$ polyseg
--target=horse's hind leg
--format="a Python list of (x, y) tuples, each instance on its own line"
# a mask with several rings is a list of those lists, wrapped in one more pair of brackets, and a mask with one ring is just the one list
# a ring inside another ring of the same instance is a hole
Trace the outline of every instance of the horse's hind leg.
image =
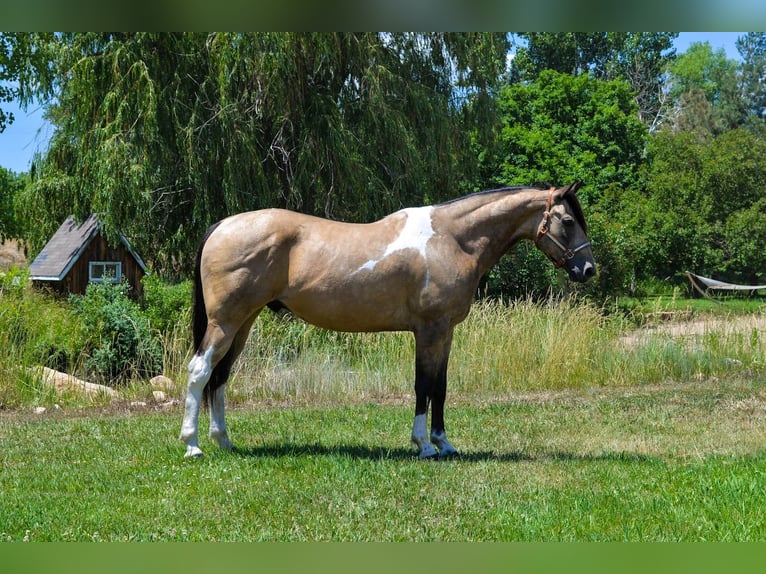
[(214, 323), (208, 325), (201, 343), (188, 366), (187, 392), (185, 402), (185, 410), (180, 437), (186, 444), (186, 457), (199, 457), (203, 454), (198, 444), (198, 426), (199, 412), (203, 396), (203, 392), (211, 377), (215, 368), (228, 351), (232, 343), (232, 336), (227, 334), (227, 330)]
[(234, 447), (228, 436), (225, 420), (225, 385), (221, 385), (210, 395), (210, 430), (209, 434), (211, 439), (219, 445), (219, 447), (225, 450), (232, 450)]
[(214, 347), (210, 345), (204, 353), (197, 352), (190, 362), (188, 368), (188, 375), (187, 390), (185, 402), (185, 409), (180, 438), (186, 443), (186, 450), (185, 457), (199, 457), (203, 454), (198, 445), (198, 424), (199, 412), (204, 388), (210, 378), (213, 368), (213, 360)]
[(228, 378), (231, 365), (241, 353), (247, 340), (253, 322), (259, 313), (257, 312), (250, 316), (240, 328), (234, 338), (225, 367), (227, 372), (220, 374), (224, 383), (212, 392), (210, 398), (210, 430), (209, 432), (210, 438), (218, 444), (221, 449), (230, 450), (235, 448), (228, 436), (225, 419), (225, 380)]

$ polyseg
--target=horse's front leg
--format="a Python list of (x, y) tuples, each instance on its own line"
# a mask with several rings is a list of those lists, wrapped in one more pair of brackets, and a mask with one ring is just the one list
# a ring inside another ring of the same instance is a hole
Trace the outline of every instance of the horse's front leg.
[[(443, 457), (456, 455), (457, 451), (447, 440), (444, 419), (444, 408), (446, 397), (447, 369), (453, 334), (453, 328), (448, 326), (440, 329), (434, 327), (416, 332), (416, 376), (415, 387), (416, 399), (415, 416), (411, 440), (419, 450), (419, 459), (429, 459), (438, 456)], [(430, 402), (432, 409), (431, 430), (430, 437), (427, 433), (427, 413)]]
[(440, 372), (432, 390), (431, 407), (432, 411), (431, 418), (431, 427), (430, 440), (436, 447), (439, 451), (439, 457), (443, 458), (456, 456), (458, 453), (454, 447), (447, 439), (444, 418), (444, 408), (446, 400), (447, 378), (447, 367), (445, 362), (444, 369)]

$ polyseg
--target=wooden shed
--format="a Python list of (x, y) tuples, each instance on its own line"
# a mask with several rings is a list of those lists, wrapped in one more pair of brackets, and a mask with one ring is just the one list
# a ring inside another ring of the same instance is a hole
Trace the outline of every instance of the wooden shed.
[(126, 238), (119, 233), (120, 243), (112, 247), (101, 233), (101, 226), (96, 215), (92, 215), (78, 225), (73, 216), (69, 216), (30, 265), (30, 277), (34, 286), (49, 289), (58, 294), (84, 294), (88, 284), (107, 281), (118, 282), (124, 279), (131, 285), (134, 295), (139, 296), (142, 292), (141, 280), (146, 273), (146, 267), (140, 256), (135, 252)]

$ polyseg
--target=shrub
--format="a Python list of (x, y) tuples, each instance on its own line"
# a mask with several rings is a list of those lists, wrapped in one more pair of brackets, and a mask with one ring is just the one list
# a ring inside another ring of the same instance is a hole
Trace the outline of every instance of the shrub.
[(88, 377), (92, 380), (104, 383), (123, 382), (135, 376), (149, 377), (162, 372), (162, 349), (159, 341), (150, 328), (149, 321), (137, 303), (130, 299), (128, 294), (130, 287), (124, 283), (116, 284), (102, 283), (88, 285), (85, 296), (72, 295), (70, 300), (83, 325), (84, 347), (85, 358), (84, 365)]
[(179, 325), (188, 328), (192, 294), (192, 283), (188, 281), (173, 285), (166, 284), (155, 274), (149, 274), (144, 277), (143, 281), (145, 314), (149, 321), (152, 328), (157, 330), (164, 335), (172, 333)]

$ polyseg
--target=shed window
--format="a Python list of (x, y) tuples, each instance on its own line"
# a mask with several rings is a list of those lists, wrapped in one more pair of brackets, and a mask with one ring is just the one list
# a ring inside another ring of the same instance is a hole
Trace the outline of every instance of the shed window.
[(99, 261), (94, 261), (89, 263), (89, 281), (96, 283), (108, 282), (117, 283), (121, 280), (121, 262)]

